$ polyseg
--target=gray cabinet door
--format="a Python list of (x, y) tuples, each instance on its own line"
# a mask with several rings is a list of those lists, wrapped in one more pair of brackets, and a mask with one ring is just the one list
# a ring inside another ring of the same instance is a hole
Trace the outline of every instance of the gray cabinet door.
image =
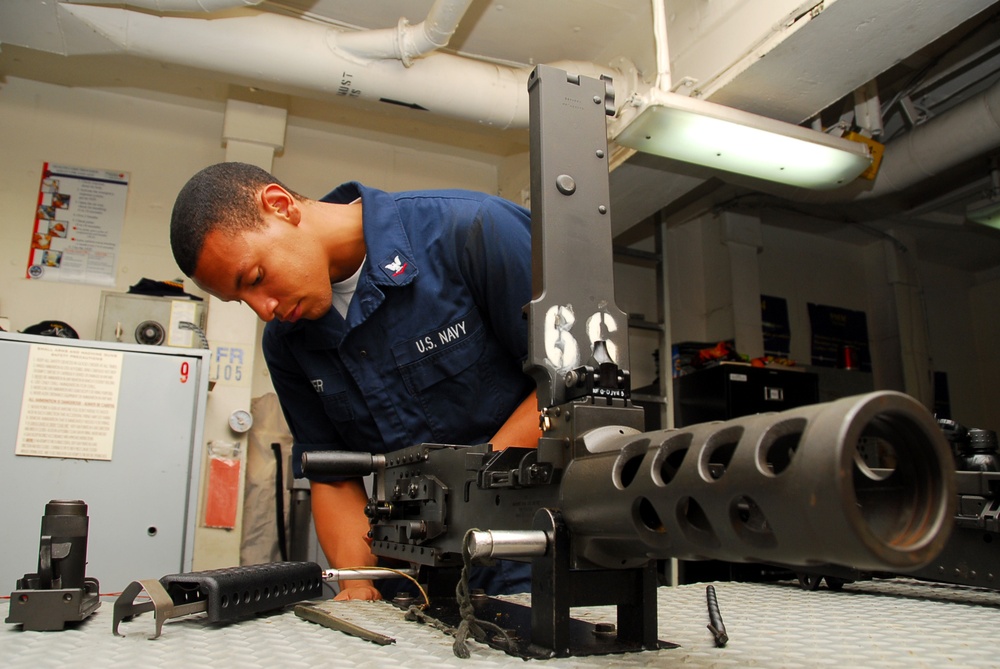
[[(0, 502), (4, 547), (0, 554), (0, 589), (13, 590), (17, 579), (37, 569), (40, 523), (46, 502), (55, 499), (80, 499), (88, 504), (90, 521), (87, 576), (99, 579), (102, 592), (120, 592), (130, 581), (190, 570), (202, 455), (202, 432), (207, 391), (208, 351), (85, 341), (0, 333)], [(80, 347), (121, 352), (121, 372), (111, 460), (93, 460), (15, 455), (30, 350), (40, 346)]]

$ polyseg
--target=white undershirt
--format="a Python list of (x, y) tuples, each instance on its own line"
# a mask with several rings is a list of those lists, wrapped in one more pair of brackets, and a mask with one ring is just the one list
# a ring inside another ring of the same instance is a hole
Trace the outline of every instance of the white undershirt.
[(350, 277), (340, 282), (331, 284), (332, 292), (332, 303), (335, 309), (346, 319), (347, 311), (356, 289), (357, 284), (364, 264), (364, 257), (356, 272)]
[[(355, 291), (366, 257), (365, 255), (356, 272), (350, 277), (340, 282), (331, 284), (332, 291), (332, 303), (334, 308), (339, 312), (342, 317), (346, 319), (347, 312)], [(355, 204), (361, 201), (360, 197), (349, 204)]]

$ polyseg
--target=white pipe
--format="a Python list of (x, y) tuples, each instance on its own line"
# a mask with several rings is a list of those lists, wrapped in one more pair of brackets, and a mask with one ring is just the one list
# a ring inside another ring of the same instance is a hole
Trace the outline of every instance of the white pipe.
[(399, 59), (406, 67), (411, 67), (414, 58), (425, 55), (447, 45), (472, 1), (473, 0), (436, 0), (424, 21), (416, 25), (410, 25), (405, 18), (401, 18), (396, 28), (355, 32), (351, 33), (342, 33), (337, 46), (346, 53), (364, 60), (391, 58)]
[(653, 34), (654, 40), (657, 72), (654, 87), (663, 90), (669, 90), (671, 86), (671, 76), (668, 43), (666, 10), (664, 4), (666, 0), (651, 0), (653, 17)]
[(965, 161), (990, 152), (1000, 146), (1000, 82), (996, 82), (988, 89), (909, 132), (903, 137), (888, 144), (873, 188), (858, 197), (870, 198), (901, 190)]
[[(473, 0), (436, 0), (424, 21), (412, 26), (405, 18), (401, 18), (395, 28), (344, 33), (338, 41), (338, 48), (361, 61), (390, 58), (399, 60), (407, 67), (411, 66), (414, 58), (422, 56), (447, 45)], [(208, 13), (230, 9), (249, 7), (261, 4), (265, 0), (124, 0), (119, 4), (163, 13), (178, 12), (201, 12)], [(105, 5), (113, 4), (108, 0), (58, 0), (64, 4)]]
[[(228, 74), (280, 92), (294, 94), (315, 93), (327, 98), (348, 97), (397, 103), (498, 128), (528, 127), (528, 99), (526, 85), (529, 69), (509, 67), (441, 53), (431, 53), (415, 61), (409, 69), (397, 60), (363, 60), (347, 57), (339, 46), (345, 34), (330, 27), (264, 12), (208, 20), (158, 16), (116, 8), (66, 4), (64, 10), (128, 54)], [(568, 71), (584, 74), (597, 69), (592, 63), (580, 63), (578, 68), (562, 65)]]
[(340, 33), (336, 47), (344, 55), (361, 62), (379, 59), (398, 59), (407, 67), (411, 66), (415, 57), (423, 56), (447, 44), (472, 0), (437, 0), (429, 11), (427, 19), (419, 24), (411, 26), (405, 18), (401, 18), (396, 28)]
[[(118, 4), (165, 13), (172, 12), (213, 12), (231, 9), (255, 6), (260, 4), (265, 0), (119, 0)], [(112, 4), (112, 0), (59, 0), (63, 3), (102, 5)]]
[(419, 48), (430, 50), (446, 46), (456, 30), (459, 23), (473, 0), (437, 0), (428, 12), (428, 16), (419, 26), (423, 44), (418, 44)]

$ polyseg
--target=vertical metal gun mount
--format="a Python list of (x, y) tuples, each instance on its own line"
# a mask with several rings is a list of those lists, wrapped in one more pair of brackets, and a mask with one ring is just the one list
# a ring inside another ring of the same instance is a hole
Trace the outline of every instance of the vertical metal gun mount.
[[(515, 632), (517, 647), (499, 646), (525, 658), (609, 653), (658, 648), (656, 612), (656, 559), (673, 557), (802, 565), (834, 563), (883, 570), (927, 564), (946, 542), (954, 496), (949, 447), (930, 414), (914, 400), (897, 392), (881, 392), (793, 410), (643, 434), (643, 412), (629, 400), (627, 320), (614, 303), (605, 114), (614, 110), (611, 84), (540, 65), (530, 77), (532, 219), (534, 296), (528, 308), (530, 339), (526, 371), (536, 378), (543, 435), (536, 449), (423, 444), (382, 456), (333, 452), (305, 454), (302, 465), (307, 474), (375, 475), (375, 493), (368, 505), (373, 554), (429, 567), (456, 567), (463, 559), (510, 558), (532, 563), (531, 608), (518, 614), (509, 607), (487, 613)], [(617, 604), (617, 625), (598, 629), (569, 617), (571, 607)], [(856, 451), (859, 439), (876, 440), (895, 456), (893, 469), (868, 470)]]
[(85, 576), (89, 525), (87, 506), (83, 501), (52, 500), (46, 504), (41, 523), (37, 573), (26, 574), (16, 582), (16, 590), (11, 593), (9, 615), (5, 622), (22, 625), (22, 629), (34, 631), (51, 631), (64, 629), (65, 623), (82, 621), (100, 606), (98, 580)]

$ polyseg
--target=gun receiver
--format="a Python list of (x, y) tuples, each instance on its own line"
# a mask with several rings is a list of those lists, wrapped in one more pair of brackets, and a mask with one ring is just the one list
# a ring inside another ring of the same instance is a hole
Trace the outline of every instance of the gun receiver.
[[(627, 319), (614, 303), (605, 114), (613, 110), (611, 82), (573, 76), (554, 68), (539, 65), (530, 78), (534, 298), (527, 307), (530, 339), (526, 370), (537, 382), (542, 433), (537, 449), (424, 444), (374, 458), (310, 453), (302, 458), (306, 474), (375, 475), (375, 493), (368, 505), (373, 554), (432, 567), (460, 567), (464, 557), (511, 557), (532, 562), (531, 629), (519, 635), (528, 642), (513, 651), (527, 658), (661, 648), (656, 627), (656, 559), (671, 557), (807, 565), (835, 563), (870, 569), (914, 568), (929, 562), (947, 541), (954, 496), (950, 449), (930, 413), (900, 392), (880, 392), (792, 410), (679, 429), (643, 433), (643, 411), (630, 403)], [(571, 606), (617, 604), (617, 642), (582, 647), (568, 619)], [(865, 467), (856, 449), (860, 438), (875, 438), (896, 456), (894, 469), (874, 471)]]

